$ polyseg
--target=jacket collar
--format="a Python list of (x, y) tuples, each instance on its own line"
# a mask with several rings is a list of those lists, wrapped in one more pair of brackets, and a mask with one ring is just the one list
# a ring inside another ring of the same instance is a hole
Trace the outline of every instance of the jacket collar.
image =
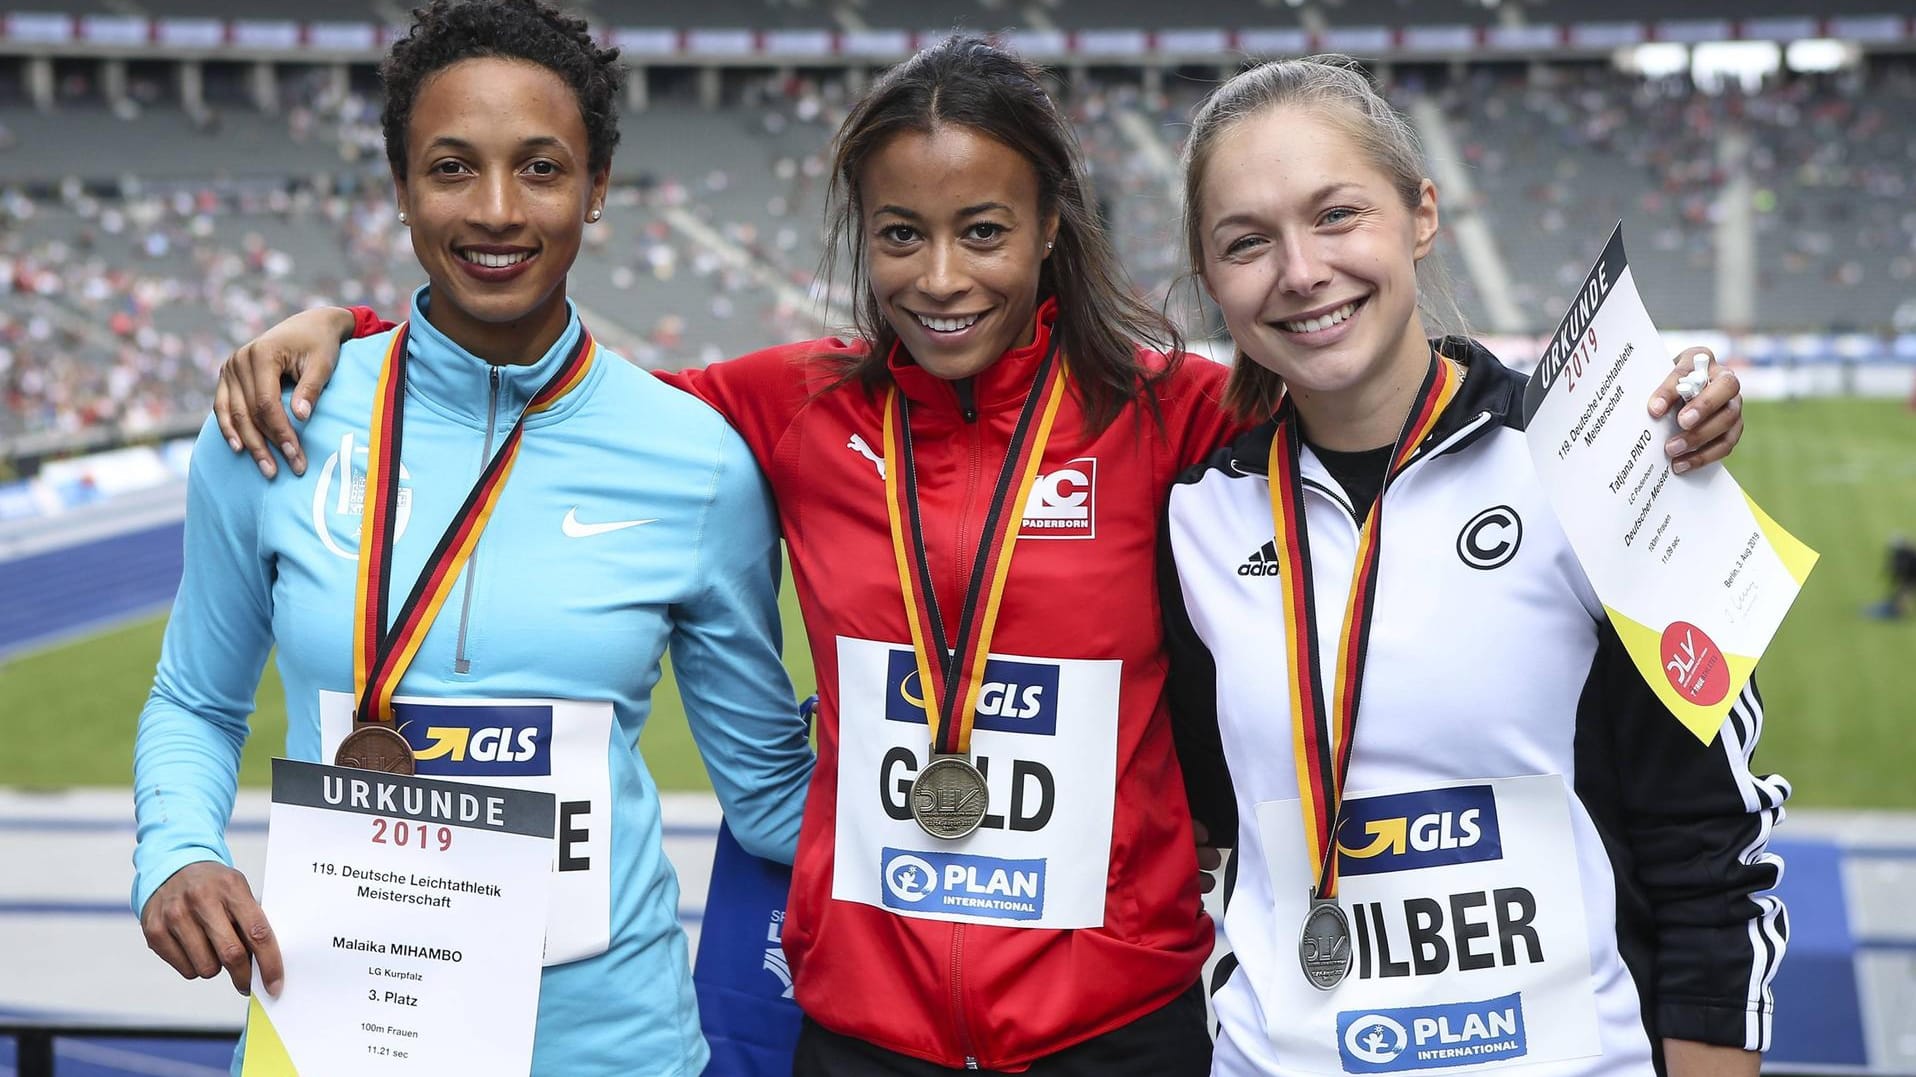
[[(1464, 367), (1466, 376), (1458, 394), (1445, 409), (1413, 460), (1429, 454), (1448, 455), (1468, 446), (1499, 425), (1522, 431), (1522, 399), (1527, 376), (1509, 368), (1480, 343), (1466, 337), (1446, 337), (1431, 343), (1441, 352)], [(1240, 435), (1231, 446), (1232, 466), (1236, 471), (1261, 475), (1267, 474), (1270, 445), (1277, 425), (1273, 417)]]
[[(486, 430), (489, 419), (495, 429), (507, 429), (568, 356), (585, 330), (571, 301), (567, 301), (568, 321), (558, 340), (532, 365), (497, 365), (486, 362), (452, 341), (428, 321), (426, 313), (430, 303), (429, 286), (422, 286), (413, 293), (408, 320), (407, 396), (464, 425)], [(528, 429), (551, 423), (578, 406), (602, 372), (604, 354), (588, 370), (583, 381), (550, 408), (526, 420)], [(492, 396), (495, 371), (499, 392)]]
[(972, 408), (980, 415), (1021, 406), (1032, 387), (1038, 365), (1046, 352), (1058, 313), (1056, 297), (1044, 299), (1035, 313), (1033, 338), (1029, 344), (1006, 351), (986, 369), (968, 379), (968, 387), (937, 377), (919, 366), (899, 342), (895, 343), (886, 361), (887, 372), (909, 401), (915, 405), (957, 414), (962, 412), (961, 397), (968, 388)]

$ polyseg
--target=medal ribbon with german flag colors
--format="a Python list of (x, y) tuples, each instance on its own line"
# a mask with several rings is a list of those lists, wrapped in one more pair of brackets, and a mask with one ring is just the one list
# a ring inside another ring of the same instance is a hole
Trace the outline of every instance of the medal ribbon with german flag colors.
[(966, 589), (955, 636), (949, 636), (937, 606), (922, 525), (906, 397), (894, 386), (888, 391), (883, 429), (886, 497), (891, 537), (908, 618), (934, 754), (968, 755), (974, 719), (1001, 600), (1026, 505), (1066, 387), (1066, 366), (1057, 356), (1058, 338), (1054, 333), (1021, 412), (993, 491), (978, 551)]
[(354, 639), (355, 717), (358, 722), (392, 722), (392, 696), (478, 541), (516, 462), (527, 418), (551, 407), (582, 381), (595, 358), (596, 344), (583, 326), (571, 352), (527, 405), (442, 535), (409, 594), (390, 619), (390, 590), (399, 496), (407, 351), (408, 325), (402, 324), (395, 333), (379, 374), (368, 441), (368, 460), (355, 603)]
[[(1287, 396), (1280, 406), (1269, 461), (1272, 507), (1284, 607), (1287, 668), (1290, 672), (1292, 727), (1307, 850), (1317, 871), (1313, 898), (1335, 899), (1338, 880), (1336, 840), (1345, 777), (1348, 773), (1380, 563), (1384, 493), (1381, 489), (1361, 526), (1346, 612), (1338, 644), (1331, 700), (1323, 699), (1319, 637), (1314, 619), (1315, 603), (1300, 465), (1301, 437), (1295, 403)], [(1384, 488), (1408, 465), (1459, 389), (1463, 375), (1455, 363), (1434, 353), (1432, 364), (1396, 442)]]

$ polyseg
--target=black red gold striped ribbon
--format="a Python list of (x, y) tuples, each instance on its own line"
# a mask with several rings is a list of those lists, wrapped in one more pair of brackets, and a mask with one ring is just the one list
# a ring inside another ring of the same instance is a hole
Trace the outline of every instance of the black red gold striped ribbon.
[(527, 418), (551, 407), (582, 381), (594, 360), (597, 345), (583, 327), (571, 352), (530, 401), (441, 536), (420, 575), (396, 614), (389, 617), (393, 550), (400, 484), (408, 328), (404, 323), (396, 330), (379, 375), (368, 441), (368, 459), (355, 600), (354, 671), (357, 721), (392, 722), (392, 696), (478, 541), (516, 462)]
[(1033, 483), (1066, 388), (1067, 377), (1055, 334), (1038, 368), (995, 484), (954, 636), (949, 636), (937, 605), (924, 538), (906, 397), (893, 385), (888, 394), (883, 428), (886, 496), (892, 544), (911, 631), (934, 754), (968, 754), (980, 690), (1016, 540)]
[[(1287, 667), (1290, 671), (1292, 727), (1307, 850), (1316, 869), (1314, 898), (1334, 899), (1337, 886), (1336, 832), (1353, 742), (1380, 561), (1384, 495), (1381, 490), (1362, 523), (1328, 705), (1322, 693), (1321, 658), (1299, 458), (1302, 438), (1294, 402), (1288, 397), (1281, 403), (1270, 451), (1269, 474), (1280, 583), (1283, 587)], [(1431, 365), (1393, 449), (1385, 488), (1409, 463), (1460, 387), (1463, 375), (1453, 362), (1434, 353)]]

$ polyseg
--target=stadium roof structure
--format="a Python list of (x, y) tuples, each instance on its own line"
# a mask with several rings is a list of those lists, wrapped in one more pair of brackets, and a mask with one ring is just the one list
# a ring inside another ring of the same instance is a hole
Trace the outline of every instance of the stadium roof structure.
[[(1684, 5), (1678, 18), (1659, 0), (1619, 0), (1601, 5), (1574, 0), (1451, 0), (1441, 3), (1400, 0), (1192, 0), (1172, 6), (1138, 0), (930, 0), (883, 6), (870, 0), (594, 0), (574, 6), (635, 64), (756, 66), (770, 64), (826, 66), (892, 62), (958, 28), (996, 35), (1037, 60), (1095, 64), (1213, 63), (1230, 57), (1331, 51), (1405, 60), (1591, 55), (1651, 42), (1846, 40), (1866, 48), (1916, 50), (1916, 21), (1897, 0), (1702, 0)], [(375, 59), (401, 30), (401, 5), (377, 0), (341, 3), (317, 21), (303, 0), (253, 0), (239, 18), (226, 0), (151, 0), (140, 6), (97, 0), (26, 0), (33, 8), (0, 15), (0, 54), (136, 56), (302, 62), (360, 62)]]

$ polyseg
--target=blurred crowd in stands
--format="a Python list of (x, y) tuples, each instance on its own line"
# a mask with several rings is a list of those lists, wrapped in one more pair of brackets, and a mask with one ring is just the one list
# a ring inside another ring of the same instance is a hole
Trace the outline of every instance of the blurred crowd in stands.
[[(1681, 300), (1694, 328), (1710, 319), (1725, 129), (1745, 134), (1759, 265), (1760, 329), (1916, 332), (1916, 67), (1883, 61), (1863, 73), (1787, 78), (1754, 90), (1701, 94), (1682, 79), (1647, 81), (1593, 68), (1486, 69), (1448, 80), (1400, 74), (1391, 89), (1401, 104), (1422, 96), (1439, 106), (1477, 190), (1473, 206), (1446, 203), (1446, 213), (1484, 212), (1509, 263), (1518, 307), (1538, 323), (1553, 322), (1613, 220), (1628, 219), (1633, 248), (1695, 286)], [(374, 96), (317, 79), (284, 87), (277, 126), (290, 146), (336, 146), (339, 168), (264, 181), (70, 178), (41, 172), (33, 189), (0, 187), (0, 446), (115, 426), (123, 435), (191, 429), (205, 413), (215, 369), (233, 347), (294, 310), (320, 303), (365, 303), (394, 316), (420, 276), (393, 210)], [(788, 76), (740, 86), (717, 115), (680, 100), (627, 114), (606, 223), (589, 230), (571, 292), (608, 342), (644, 366), (682, 366), (813, 334), (847, 306), (848, 282), (818, 280), (831, 136), (851, 96), (838, 80)], [(1205, 85), (1168, 77), (1163, 93), (1147, 94), (1133, 84), (1078, 87), (1068, 99), (1114, 239), (1141, 292), (1204, 334), (1185, 275), (1174, 190), (1180, 136)], [(18, 121), (0, 140), (8, 178), (45, 168)], [(95, 108), (100, 118), (73, 127), (110, 141), (115, 124), (138, 123)], [(1452, 267), (1472, 317), (1469, 281), (1453, 252)], [(207, 132), (207, 154), (230, 153), (215, 129)], [(141, 110), (166, 107), (145, 89), (134, 95)]]

